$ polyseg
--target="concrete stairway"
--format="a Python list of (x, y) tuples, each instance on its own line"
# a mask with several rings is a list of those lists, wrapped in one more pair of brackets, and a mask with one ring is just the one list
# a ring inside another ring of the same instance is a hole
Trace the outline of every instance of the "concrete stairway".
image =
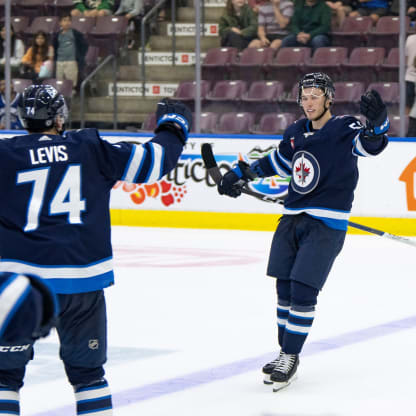
[[(120, 86), (135, 87), (131, 89), (136, 92), (134, 96), (126, 96), (119, 92), (118, 99), (118, 121), (121, 127), (128, 125), (139, 127), (148, 114), (155, 111), (156, 105), (161, 97), (149, 94), (143, 98), (137, 91), (141, 91), (142, 76), (139, 61), (140, 49), (126, 52), (120, 59), (117, 80)], [(113, 77), (111, 63), (96, 75), (92, 83), (93, 87), (90, 91), (86, 100), (86, 109), (85, 120), (89, 126), (97, 125), (102, 128), (113, 121), (113, 98), (109, 93)], [(152, 91), (163, 91), (171, 94), (181, 81), (194, 79), (194, 64), (187, 65), (155, 64), (151, 63), (145, 66), (146, 81), (150, 89), (154, 86)], [(155, 34), (150, 36), (146, 46), (146, 52), (152, 54), (161, 52), (166, 60), (172, 53), (172, 37), (168, 35), (169, 16), (165, 22), (158, 23)], [(176, 37), (176, 48), (177, 52), (193, 53), (195, 48), (195, 38), (192, 34), (184, 36), (182, 33)], [(177, 24), (193, 24), (195, 12), (193, 7), (178, 7), (177, 12)], [(205, 25), (218, 23), (220, 17), (225, 7), (205, 7)], [(201, 48), (202, 52), (220, 45), (219, 36), (201, 36)], [(79, 104), (79, 97), (75, 97), (72, 106), (72, 119), (76, 127), (80, 119)]]

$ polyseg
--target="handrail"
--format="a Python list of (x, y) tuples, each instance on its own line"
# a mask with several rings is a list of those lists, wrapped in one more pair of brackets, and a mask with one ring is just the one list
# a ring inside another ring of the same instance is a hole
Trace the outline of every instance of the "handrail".
[(111, 54), (106, 56), (104, 60), (82, 81), (80, 88), (80, 115), (81, 119), (80, 122), (80, 127), (84, 129), (85, 123), (85, 115), (84, 111), (85, 101), (85, 88), (87, 84), (95, 74), (103, 68), (109, 61), (113, 60), (113, 123), (113, 127), (116, 131), (117, 127), (117, 60), (115, 54)]
[[(141, 67), (142, 89), (142, 97), (145, 97), (146, 71), (145, 70), (145, 46), (146, 36), (145, 32), (147, 20), (168, 0), (159, 0), (151, 9), (142, 19), (141, 24)], [(173, 65), (176, 58), (176, 20), (175, 11), (173, 11), (172, 16), (172, 28), (173, 32), (172, 41), (172, 53)], [(171, 7), (173, 10), (176, 8), (175, 1), (176, 0), (172, 0)]]

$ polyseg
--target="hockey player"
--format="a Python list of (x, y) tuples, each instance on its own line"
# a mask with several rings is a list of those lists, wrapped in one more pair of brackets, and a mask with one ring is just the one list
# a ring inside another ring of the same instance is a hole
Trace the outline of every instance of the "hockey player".
[(263, 367), (264, 383), (273, 385), (273, 390), (277, 391), (286, 386), (293, 380), (299, 363), (299, 355), (313, 323), (318, 294), (325, 282), (333, 263), (343, 246), (355, 188), (358, 180), (357, 160), (359, 156), (374, 156), (383, 151), (388, 142), (386, 134), (390, 126), (385, 105), (376, 91), (370, 91), (361, 98), (360, 111), (367, 119), (367, 127), (363, 126), (356, 118), (349, 116), (332, 116), (330, 109), (334, 98), (335, 90), (331, 79), (324, 73), (309, 73), (299, 81), (298, 102), (306, 116), (287, 128), (277, 150), (249, 165), (240, 161), (235, 168), (226, 173), (218, 186), (219, 193), (237, 198), (241, 193), (241, 186), (255, 176), (266, 177), (277, 175), (291, 178), (288, 194), (284, 202), (283, 214), (272, 241), (267, 271), (268, 276), (276, 277), (277, 303), (278, 341), (281, 349), (278, 357)]
[[(164, 99), (158, 105), (156, 114), (158, 122), (154, 138), (143, 144), (123, 142), (112, 144), (100, 138), (97, 129), (83, 129), (63, 134), (67, 113), (66, 103), (62, 95), (49, 85), (32, 85), (23, 92), (19, 105), (19, 113), (29, 134), (0, 141), (0, 165), (2, 169), (0, 184), (2, 199), (0, 206), (0, 271), (37, 274), (45, 279), (57, 295), (60, 310), (56, 327), (60, 340), (60, 356), (63, 361), (67, 377), (74, 389), (78, 415), (112, 416), (112, 399), (103, 368), (106, 358), (106, 309), (103, 289), (114, 284), (109, 207), (110, 191), (117, 180), (138, 183), (155, 182), (174, 168), (186, 142), (192, 121), (192, 115), (189, 109), (181, 103)], [(26, 365), (33, 355), (32, 345), (19, 353), (12, 349), (14, 344), (0, 350), (0, 415), (9, 414), (9, 400), (13, 397), (13, 414), (19, 414), (19, 390), (22, 386)]]

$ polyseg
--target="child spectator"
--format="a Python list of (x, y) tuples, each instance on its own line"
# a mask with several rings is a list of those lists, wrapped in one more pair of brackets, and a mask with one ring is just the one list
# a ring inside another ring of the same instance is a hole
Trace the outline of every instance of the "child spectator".
[(53, 47), (49, 45), (48, 39), (46, 33), (42, 31), (38, 31), (35, 35), (32, 45), (23, 57), (21, 61), (23, 65), (23, 76), (30, 78), (35, 81), (40, 79), (52, 77), (53, 73), (53, 60), (54, 54)]
[(247, 47), (252, 40), (256, 37), (257, 27), (257, 18), (251, 7), (245, 3), (245, 0), (227, 0), (226, 9), (225, 13), (221, 17), (219, 23), (219, 32), (221, 39), (221, 46), (228, 47), (234, 47), (241, 50)]
[(111, 15), (114, 4), (114, 0), (73, 0), (75, 7), (71, 12), (72, 17), (73, 16), (97, 17), (102, 16)]
[[(12, 70), (19, 67), (21, 61), (24, 54), (24, 45), (22, 41), (16, 37), (11, 25), (11, 42), (10, 59), (10, 63)], [(1, 38), (0, 43), (0, 65), (5, 65), (5, 49), (6, 29), (4, 25), (2, 25), (0, 31)]]
[(53, 40), (54, 54), (56, 65), (56, 78), (59, 80), (63, 80), (67, 79), (72, 81), (74, 91), (78, 81), (78, 75), (83, 68), (88, 47), (88, 45), (82, 33), (72, 28), (72, 17), (69, 15), (65, 15), (60, 18), (60, 24), (61, 30), (55, 35)]
[(258, 29), (257, 31), (258, 39), (253, 40), (249, 45), (249, 47), (258, 48), (270, 47), (277, 50), (281, 44), (281, 39), (282, 32), (288, 25), (293, 14), (294, 10), (293, 2), (290, 0), (272, 0), (259, 6), (258, 23)]
[(118, 16), (119, 15), (123, 15), (128, 21), (134, 25), (134, 31), (136, 35), (133, 35), (129, 30), (129, 34), (130, 38), (129, 41), (128, 48), (131, 49), (135, 46), (135, 42), (139, 32), (140, 28), (140, 22), (135, 18), (140, 15), (143, 9), (143, 0), (121, 0), (120, 4), (118, 8), (114, 14)]
[[(17, 109), (19, 100), (20, 94), (17, 94), (13, 87), (13, 82), (10, 89), (10, 129), (23, 129), (23, 126), (18, 115)], [(5, 80), (1, 80), (0, 83), (0, 129), (4, 130), (6, 125), (5, 118), (6, 118), (5, 113), (6, 108), (5, 103), (6, 103), (5, 94), (6, 83)]]

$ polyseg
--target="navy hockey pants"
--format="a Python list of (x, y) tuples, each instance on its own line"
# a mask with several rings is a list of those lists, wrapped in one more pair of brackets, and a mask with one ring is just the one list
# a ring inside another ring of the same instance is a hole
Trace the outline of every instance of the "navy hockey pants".
[(297, 215), (282, 215), (279, 224), (273, 238), (270, 252), (267, 275), (281, 279), (297, 281), (321, 291), (335, 259), (343, 247), (346, 232), (330, 228), (321, 221), (305, 214)]
[[(64, 295), (57, 295), (60, 309), (57, 331), (60, 339), (60, 356), (64, 363), (65, 369), (69, 382), (73, 385), (88, 384), (103, 377), (104, 373), (103, 365), (106, 361), (107, 347), (107, 333), (106, 310), (104, 290), (92, 292)], [(33, 342), (23, 340), (19, 345), (0, 345), (0, 384), (4, 385), (16, 390), (22, 388), (26, 365), (33, 357)]]

